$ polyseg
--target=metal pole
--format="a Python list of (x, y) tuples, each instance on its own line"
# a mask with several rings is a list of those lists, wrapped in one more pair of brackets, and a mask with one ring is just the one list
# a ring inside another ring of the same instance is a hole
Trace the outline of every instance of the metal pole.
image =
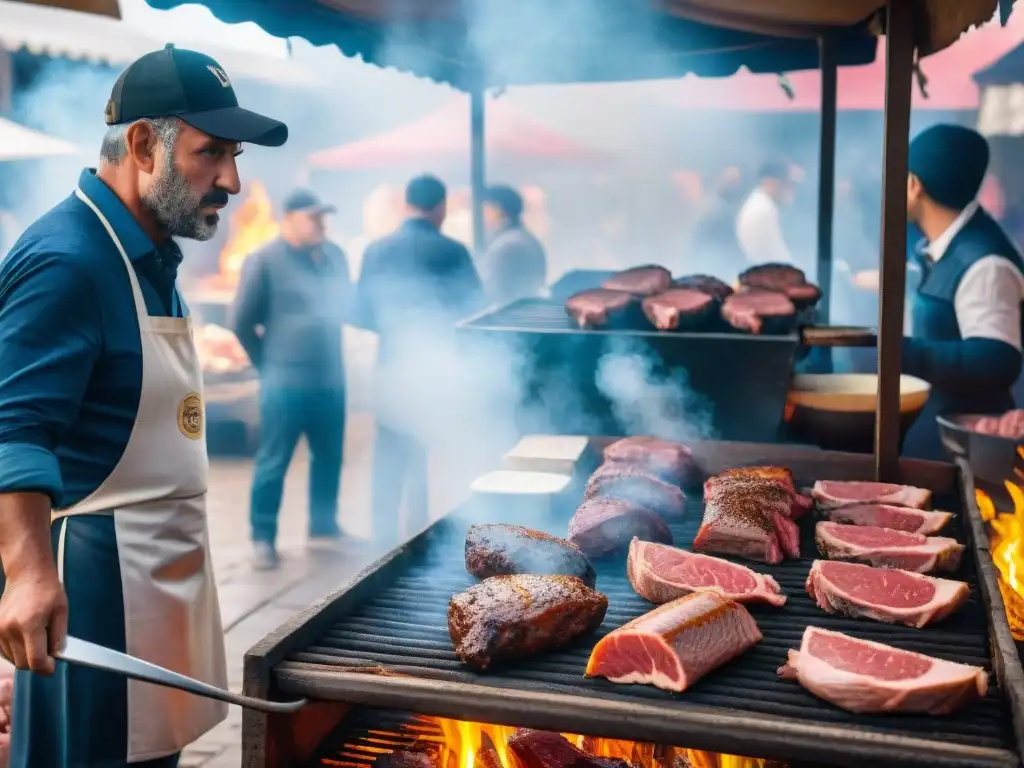
[(483, 196), (485, 188), (485, 94), (482, 87), (474, 87), (470, 93), (471, 153), (471, 184), (473, 231), (473, 246), (476, 256), (482, 255), (485, 245), (485, 233), (483, 217)]
[(878, 341), (878, 391), (875, 438), (875, 475), (877, 480), (885, 482), (897, 481), (899, 477), (900, 397), (901, 349), (903, 336), (906, 275), (906, 240), (907, 230), (906, 197), (910, 114), (914, 43), (913, 36), (913, 4), (902, 0), (890, 0), (887, 6), (885, 95), (883, 161), (883, 189), (880, 294)]
[(833, 235), (837, 106), (837, 67), (835, 53), (831, 41), (822, 36), (819, 40), (821, 79), (820, 151), (817, 244), (817, 282), (822, 292), (819, 314), (820, 323), (828, 324), (830, 319), (830, 305), (833, 257)]

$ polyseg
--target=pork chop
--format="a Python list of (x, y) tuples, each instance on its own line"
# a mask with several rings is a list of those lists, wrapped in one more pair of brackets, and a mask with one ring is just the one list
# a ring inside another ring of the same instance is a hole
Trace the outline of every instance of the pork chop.
[(603, 677), (616, 684), (649, 684), (667, 691), (681, 692), (711, 671), (744, 653), (760, 641), (762, 635), (755, 621), (744, 606), (711, 592), (696, 592), (662, 605), (615, 630), (600, 640), (592, 651), (585, 673), (586, 677)]
[(821, 554), (830, 559), (859, 562), (878, 567), (902, 569), (919, 573), (930, 573), (934, 571), (951, 572), (958, 568), (965, 547), (952, 538), (934, 537), (876, 527), (848, 525), (822, 520), (816, 524), (815, 534), (817, 546)]
[(669, 602), (692, 592), (714, 592), (736, 602), (747, 603), (761, 602), (776, 606), (785, 605), (786, 599), (777, 582), (770, 576), (760, 574), (744, 566), (711, 556), (691, 552), (657, 543), (647, 542), (634, 538), (631, 542), (627, 560), (627, 572), (629, 580), (637, 594), (651, 602), (660, 604)]
[(989, 677), (983, 668), (946, 661), (811, 626), (804, 631), (800, 651), (790, 650), (787, 663), (779, 670), (779, 676), (796, 680), (813, 694), (845, 710), (856, 713), (923, 713), (935, 715), (951, 714), (987, 694)]
[(905, 570), (885, 569), (847, 562), (816, 560), (812, 565), (806, 584), (807, 592), (825, 612), (866, 618), (885, 623), (897, 623), (919, 628), (946, 618), (961, 607), (970, 594), (970, 587), (964, 582), (935, 578)]
[(817, 481), (812, 490), (812, 495), (819, 507), (825, 509), (843, 506), (871, 504), (881, 504), (918, 509), (928, 509), (931, 502), (932, 494), (930, 490), (904, 485), (866, 481)]
[(608, 603), (606, 596), (591, 589), (579, 577), (518, 574), (491, 577), (452, 597), (449, 605), (448, 626), (456, 654), (463, 662), (479, 669), (486, 669), (495, 661), (521, 658), (562, 646), (582, 635), (595, 631), (604, 619)]

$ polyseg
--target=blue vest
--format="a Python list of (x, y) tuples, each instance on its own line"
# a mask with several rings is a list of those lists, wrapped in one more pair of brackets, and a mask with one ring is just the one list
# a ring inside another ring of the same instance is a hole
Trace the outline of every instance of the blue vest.
[[(1024, 261), (1016, 247), (995, 220), (979, 208), (952, 240), (940, 259), (933, 263), (925, 257), (918, 260), (923, 270), (922, 278), (912, 301), (912, 337), (928, 341), (962, 340), (954, 304), (956, 291), (966, 271), (983, 257), (994, 255), (1006, 257), (1024, 273)], [(996, 386), (991, 389), (944, 380), (934, 382), (927, 405), (908, 435), (904, 445), (904, 453), (921, 458), (945, 460), (935, 421), (935, 415), (962, 413), (998, 413), (1015, 407), (1010, 390)]]

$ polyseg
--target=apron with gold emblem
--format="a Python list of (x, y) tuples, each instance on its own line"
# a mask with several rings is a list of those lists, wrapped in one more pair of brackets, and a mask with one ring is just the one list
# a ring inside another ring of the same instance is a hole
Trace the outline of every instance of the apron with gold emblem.
[[(208, 461), (203, 425), (202, 375), (194, 345), (191, 318), (150, 317), (134, 268), (115, 232), (98, 207), (79, 189), (76, 194), (96, 214), (121, 254), (130, 279), (140, 329), (142, 356), (142, 388), (137, 414), (125, 452), (112, 472), (92, 494), (71, 506), (53, 512), (58, 539), (57, 561), (62, 580), (78, 534), (68, 535), (68, 525), (80, 516), (105, 516), (112, 520), (120, 575), (124, 621), (124, 651), (131, 655), (219, 687), (227, 687), (225, 649), (218, 598), (212, 572), (206, 516)], [(118, 748), (129, 764), (150, 761), (176, 753), (227, 717), (227, 704), (131, 679), (127, 684), (127, 745)], [(66, 669), (62, 706), (95, 694), (68, 686)], [(68, 582), (72, 635), (77, 611), (90, 611), (90, 605), (75, 604)], [(81, 758), (68, 754), (59, 764), (76, 765)], [(107, 733), (123, 734), (124, 725), (111, 724)], [(100, 712), (103, 701), (88, 702)], [(78, 748), (92, 756), (91, 748)]]

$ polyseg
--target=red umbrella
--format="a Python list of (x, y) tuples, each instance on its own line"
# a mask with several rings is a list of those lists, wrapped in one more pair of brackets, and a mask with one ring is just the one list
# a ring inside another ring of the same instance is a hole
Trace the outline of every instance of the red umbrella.
[[(375, 136), (313, 153), (307, 159), (316, 168), (336, 170), (403, 168), (461, 164), (468, 163), (470, 140), (469, 99), (460, 98), (421, 118)], [(485, 145), (488, 162), (535, 160), (550, 164), (570, 164), (587, 165), (607, 161), (604, 155), (533, 121), (504, 101), (492, 101), (487, 104), (485, 131)]]
[[(920, 65), (926, 80), (927, 99), (923, 97), (916, 86), (913, 91), (913, 108), (925, 110), (975, 110), (979, 104), (979, 90), (971, 75), (992, 63), (1024, 40), (1024, 23), (1019, 15), (1011, 18), (1006, 28), (994, 24), (970, 31), (957, 44), (928, 57)], [(820, 71), (813, 70), (793, 73), (787, 77), (795, 96), (791, 100), (782, 89), (776, 75), (757, 75), (742, 71), (726, 79), (702, 79), (690, 76), (679, 81), (668, 97), (674, 105), (689, 109), (747, 111), (751, 112), (816, 111), (820, 108)], [(840, 68), (838, 72), (838, 110), (882, 110), (884, 98), (885, 42), (880, 40), (877, 57), (872, 64)]]

